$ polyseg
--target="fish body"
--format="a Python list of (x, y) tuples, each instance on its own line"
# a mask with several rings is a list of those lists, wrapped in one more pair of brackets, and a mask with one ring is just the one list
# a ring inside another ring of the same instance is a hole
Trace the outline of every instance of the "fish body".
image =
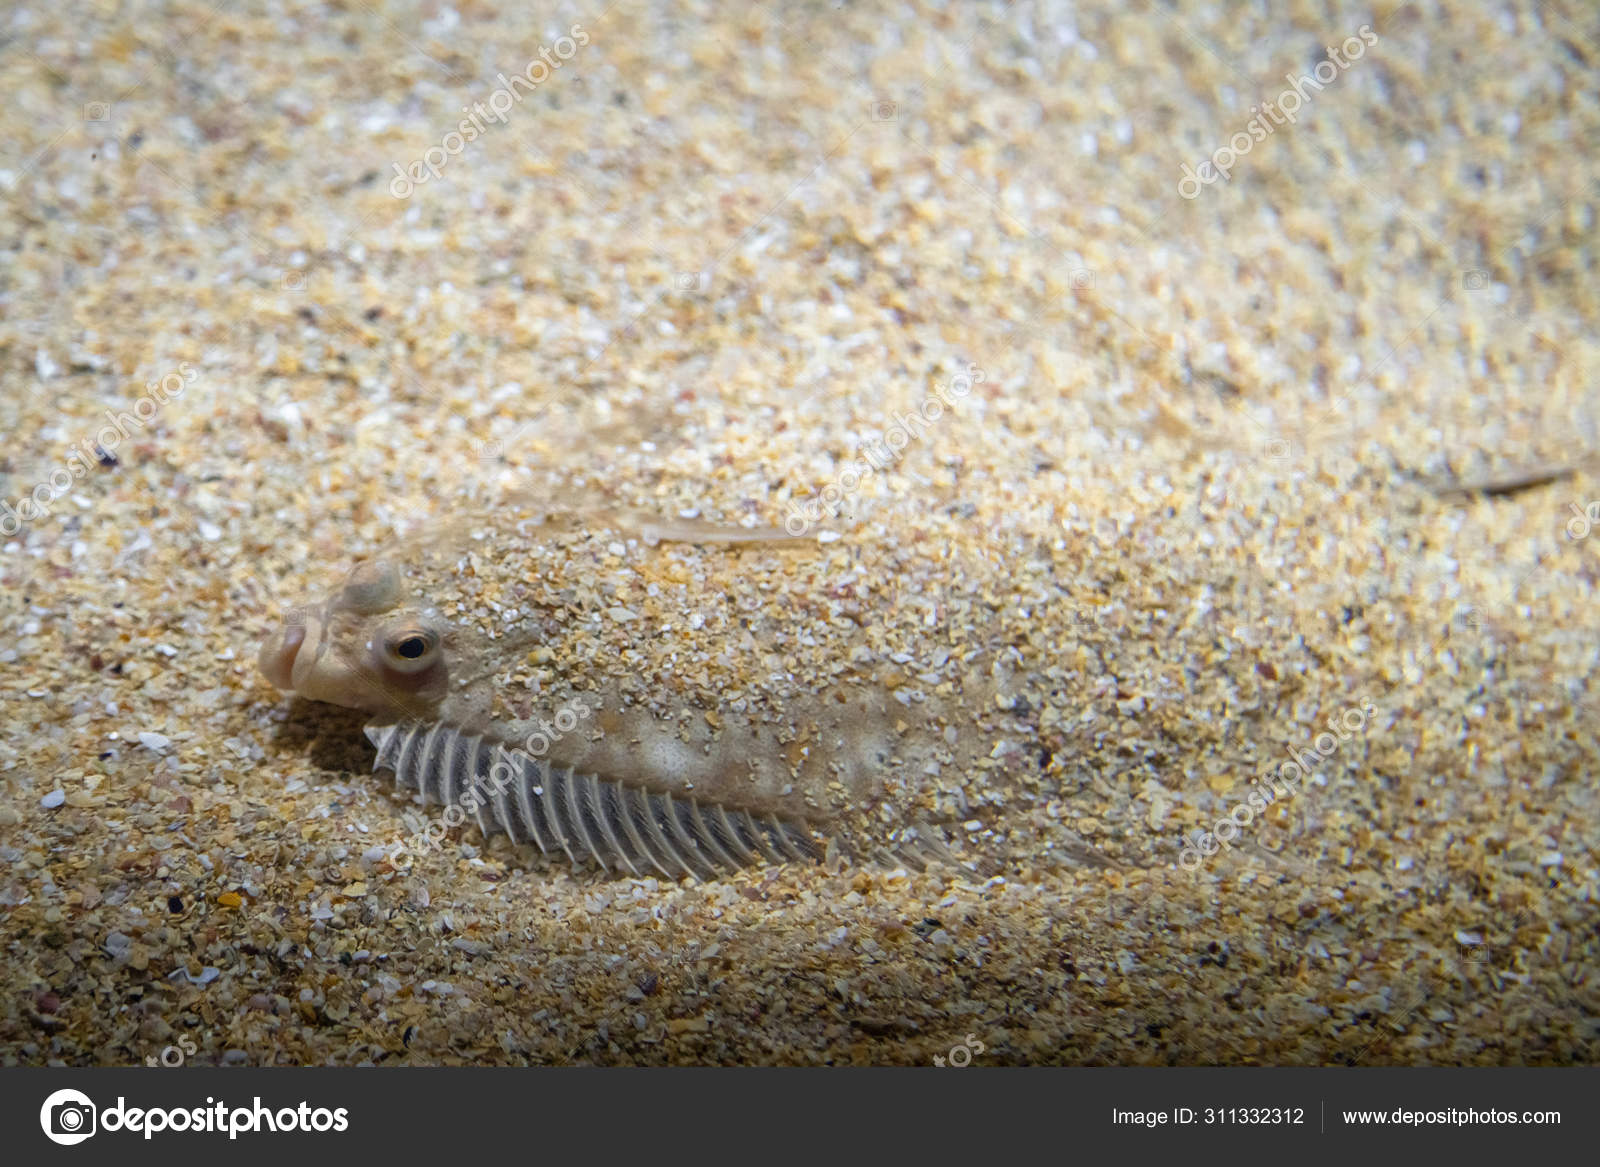
[(514, 513), (464, 518), (427, 537), (400, 542), (355, 566), (323, 602), (298, 608), (261, 650), (261, 668), (271, 682), (306, 698), (368, 710), (380, 764), (427, 798), (447, 803), (471, 789), (479, 828), (617, 869), (700, 875), (749, 863), (810, 858), (819, 845), (813, 827), (853, 852), (915, 857), (944, 852), (937, 824), (969, 817), (1003, 775), (990, 754), (999, 654), (972, 650), (972, 636), (954, 637), (936, 618), (951, 598), (899, 595), (894, 580), (864, 580), (845, 551), (782, 535), (593, 512), (558, 515), (520, 507)]

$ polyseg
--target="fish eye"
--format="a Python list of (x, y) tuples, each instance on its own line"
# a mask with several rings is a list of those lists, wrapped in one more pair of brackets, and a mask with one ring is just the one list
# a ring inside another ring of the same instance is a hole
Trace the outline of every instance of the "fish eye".
[(439, 637), (433, 630), (417, 625), (406, 625), (387, 632), (383, 641), (384, 664), (391, 670), (404, 674), (418, 673), (432, 666), (438, 657), (439, 647)]

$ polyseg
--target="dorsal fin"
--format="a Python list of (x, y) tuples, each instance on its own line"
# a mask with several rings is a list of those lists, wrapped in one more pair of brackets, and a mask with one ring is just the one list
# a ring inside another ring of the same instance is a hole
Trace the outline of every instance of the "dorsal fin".
[(766, 862), (815, 861), (821, 849), (804, 822), (753, 814), (749, 809), (673, 799), (669, 794), (552, 765), (519, 750), (448, 724), (407, 721), (366, 727), (366, 736), (379, 750), (373, 768), (393, 770), (398, 787), (421, 791), (425, 800), (464, 808), (486, 834), (502, 830), (515, 841), (530, 840), (546, 853), (555, 843), (575, 862), (592, 859), (608, 870), (614, 865), (638, 875), (650, 867), (673, 879), (679, 871), (698, 878)]

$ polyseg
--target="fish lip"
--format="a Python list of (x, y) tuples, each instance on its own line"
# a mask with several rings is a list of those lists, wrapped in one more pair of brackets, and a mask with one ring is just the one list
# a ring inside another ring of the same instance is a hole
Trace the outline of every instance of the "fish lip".
[(258, 667), (267, 680), (280, 690), (289, 691), (293, 689), (293, 669), (296, 658), (305, 640), (306, 627), (304, 622), (289, 622), (264, 642), (258, 656)]

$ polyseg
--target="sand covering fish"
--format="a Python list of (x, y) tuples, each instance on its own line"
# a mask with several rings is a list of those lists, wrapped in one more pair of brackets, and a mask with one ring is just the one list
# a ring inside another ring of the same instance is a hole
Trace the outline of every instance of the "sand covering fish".
[[(956, 654), (938, 612), (964, 589), (976, 592), (996, 565), (982, 560), (952, 573), (948, 594), (925, 603), (883, 603), (891, 618), (867, 623), (845, 598), (893, 587), (840, 574), (814, 541), (779, 532), (604, 511), (554, 512), (519, 506), (451, 521), (356, 564), (324, 602), (296, 608), (260, 651), (261, 671), (277, 686), (307, 698), (369, 711), (377, 763), (431, 802), (466, 805), (481, 830), (624, 871), (701, 876), (754, 863), (812, 859), (829, 846), (918, 863), (949, 858), (962, 826), (1016, 790), (1027, 761), (1016, 752), (995, 755), (1013, 665), (998, 634), (993, 649)], [(824, 647), (814, 632), (819, 621), (843, 621), (852, 628), (850, 652)]]

